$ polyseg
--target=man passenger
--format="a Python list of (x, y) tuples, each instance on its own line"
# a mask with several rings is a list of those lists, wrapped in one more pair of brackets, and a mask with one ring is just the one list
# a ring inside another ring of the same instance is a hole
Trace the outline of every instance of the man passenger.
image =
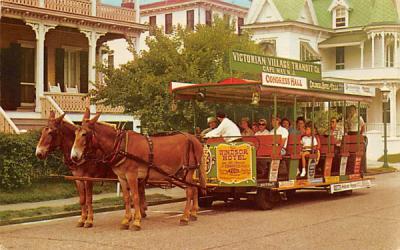
[(241, 134), (239, 129), (236, 124), (229, 119), (227, 118), (225, 113), (221, 111), (218, 111), (216, 116), (220, 123), (218, 127), (207, 133), (204, 137), (206, 138), (219, 137), (224, 137), (225, 142), (231, 142), (237, 140), (241, 138)]
[(209, 127), (208, 128), (203, 130), (200, 135), (203, 138), (206, 134), (214, 129), (218, 126), (218, 120), (214, 117), (209, 117), (208, 116), (207, 121)]
[[(284, 155), (286, 154), (287, 141), (289, 134), (288, 130), (282, 127), (280, 124), (281, 121), (279, 117), (273, 117), (272, 120), (272, 124), (273, 128), (271, 129), (270, 134), (273, 135), (276, 133), (276, 136), (277, 135), (281, 135), (282, 139), (283, 148), (282, 149), (281, 154)], [(276, 132), (275, 131), (276, 129)]]

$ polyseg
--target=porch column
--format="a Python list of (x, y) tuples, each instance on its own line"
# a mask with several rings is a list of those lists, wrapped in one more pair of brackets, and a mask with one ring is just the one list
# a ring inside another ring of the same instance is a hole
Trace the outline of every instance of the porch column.
[(91, 0), (91, 14), (92, 16), (96, 16), (97, 14), (97, 0)]
[(35, 98), (36, 96), (35, 105), (35, 112), (41, 112), (41, 106), (40, 97), (42, 97), (44, 93), (44, 48), (45, 36), (48, 30), (55, 28), (55, 26), (51, 26), (40, 23), (36, 23), (26, 22), (27, 25), (31, 26), (35, 33), (36, 37), (36, 57), (35, 66), (36, 64), (35, 71)]
[(135, 13), (135, 21), (138, 23), (140, 23), (140, 0), (136, 0), (134, 3)]
[(361, 51), (359, 52), (361, 53), (360, 58), (360, 68), (363, 69), (364, 67), (364, 42), (362, 42), (360, 46)]
[(385, 33), (383, 32), (381, 32), (381, 45), (382, 49), (381, 53), (382, 65), (380, 66), (385, 67)]
[(398, 34), (396, 31), (394, 34), (394, 67), (398, 67), (399, 65), (399, 60), (398, 55), (399, 57), (398, 48), (399, 50), (398, 45)]
[(390, 131), (389, 135), (394, 138), (397, 134), (397, 104), (396, 106), (397, 98), (397, 87), (395, 83), (392, 83), (390, 97)]
[(375, 33), (372, 33), (371, 36), (371, 68), (374, 68), (375, 66)]
[(45, 0), (39, 0), (39, 7), (44, 8), (45, 6)]
[[(105, 34), (106, 33), (100, 33), (95, 31), (79, 30), (87, 37), (88, 41), (89, 48), (88, 55), (88, 89), (89, 91), (94, 89), (94, 87), (93, 83), (95, 83), (96, 79), (96, 69), (94, 68), (96, 63), (96, 53), (97, 41), (101, 36)], [(96, 113), (96, 106), (94, 105), (90, 105), (90, 109), (91, 113)]]
[(96, 71), (94, 67), (95, 67), (96, 61), (96, 52), (97, 40), (105, 33), (101, 33), (94, 31), (80, 30), (88, 39), (89, 48), (88, 55), (88, 78), (89, 84), (88, 89), (91, 90), (94, 88), (93, 83), (95, 82), (96, 78)]

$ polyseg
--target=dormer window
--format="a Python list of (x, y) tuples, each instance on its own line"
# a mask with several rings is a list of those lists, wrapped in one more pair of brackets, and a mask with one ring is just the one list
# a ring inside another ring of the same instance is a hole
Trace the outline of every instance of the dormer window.
[(337, 7), (335, 11), (336, 16), (335, 17), (335, 24), (336, 28), (344, 27), (348, 26), (346, 24), (347, 14), (347, 10), (343, 7)]
[(350, 9), (347, 0), (332, 0), (332, 2), (328, 9), (329, 13), (330, 11), (332, 15), (332, 26), (334, 29), (337, 28), (341, 28), (348, 27), (349, 21), (349, 11)]

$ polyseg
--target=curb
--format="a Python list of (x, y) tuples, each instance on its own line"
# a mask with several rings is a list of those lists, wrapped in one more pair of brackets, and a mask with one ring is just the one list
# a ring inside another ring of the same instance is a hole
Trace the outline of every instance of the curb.
[(400, 170), (391, 170), (389, 171), (390, 170), (382, 172), (368, 173), (368, 172), (363, 175), (367, 176), (371, 176), (385, 174), (391, 173), (400, 172)]
[[(77, 210), (77, 211), (64, 212), (50, 215), (45, 215), (30, 217), (13, 219), (4, 221), (0, 221), (0, 226), (4, 226), (8, 225), (25, 223), (32, 222), (56, 219), (80, 215), (81, 212)], [(174, 198), (172, 199), (155, 201), (151, 201), (147, 203), (148, 206), (152, 206), (164, 204), (174, 203), (184, 201), (187, 199), (185, 198)], [(94, 213), (99, 213), (104, 212), (115, 211), (124, 209), (124, 205), (119, 205), (115, 206), (111, 206), (98, 208), (94, 209)]]

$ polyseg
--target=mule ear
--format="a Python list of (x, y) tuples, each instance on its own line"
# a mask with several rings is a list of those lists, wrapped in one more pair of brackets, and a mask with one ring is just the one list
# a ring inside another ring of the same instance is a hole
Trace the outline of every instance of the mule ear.
[(66, 114), (65, 113), (63, 114), (55, 120), (57, 121), (55, 122), (60, 123), (62, 121)]
[(90, 118), (90, 108), (88, 107), (86, 107), (86, 109), (84, 113), (82, 121), (89, 120)]
[(91, 124), (92, 122), (92, 124), (98, 121), (98, 120), (101, 115), (101, 113), (97, 113), (90, 121)]
[(49, 115), (49, 119), (55, 119), (55, 112), (52, 110), (51, 110)]

